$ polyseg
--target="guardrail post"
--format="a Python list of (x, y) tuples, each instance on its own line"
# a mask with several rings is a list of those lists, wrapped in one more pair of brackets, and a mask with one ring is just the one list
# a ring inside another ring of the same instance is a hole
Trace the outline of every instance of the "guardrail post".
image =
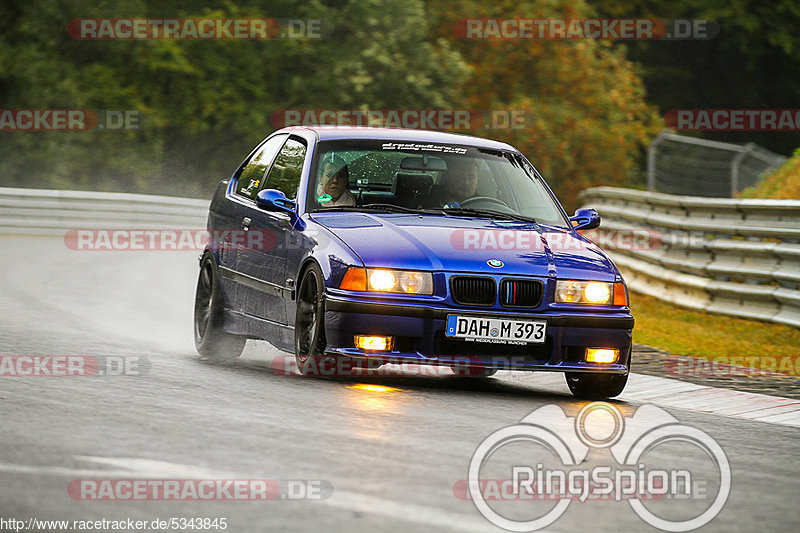
[(743, 150), (732, 159), (731, 168), (730, 195), (731, 198), (735, 198), (738, 189), (740, 170), (740, 165), (742, 160), (753, 151), (755, 146), (754, 143), (748, 143), (743, 146)]
[(648, 148), (647, 163), (647, 185), (648, 191), (655, 192), (655, 167), (656, 151), (658, 146), (664, 139), (662, 131), (651, 143)]

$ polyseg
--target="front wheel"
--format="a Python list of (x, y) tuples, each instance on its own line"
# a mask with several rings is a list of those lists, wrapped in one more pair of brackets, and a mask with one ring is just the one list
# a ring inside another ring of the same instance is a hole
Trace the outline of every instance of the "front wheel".
[(197, 285), (194, 310), (194, 337), (196, 349), (201, 355), (210, 359), (221, 360), (230, 360), (240, 357), (246, 341), (246, 337), (232, 334), (225, 331), (222, 326), (223, 322), (223, 314), (222, 294), (211, 255), (206, 255), (202, 261)]
[(348, 361), (339, 361), (333, 357), (325, 355), (326, 343), (324, 328), (325, 307), (323, 274), (317, 264), (312, 264), (304, 273), (298, 287), (295, 326), (295, 352), (297, 367), (301, 374), (308, 376), (317, 376), (334, 377), (350, 373), (351, 365)]
[(572, 372), (565, 374), (566, 381), (570, 390), (575, 397), (585, 399), (604, 399), (618, 396), (623, 390), (626, 385), (629, 373), (622, 375), (614, 375), (591, 373)]

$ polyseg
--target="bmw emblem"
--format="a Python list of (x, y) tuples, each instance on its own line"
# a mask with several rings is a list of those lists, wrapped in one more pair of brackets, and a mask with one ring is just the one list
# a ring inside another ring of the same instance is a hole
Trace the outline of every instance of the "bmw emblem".
[(487, 264), (491, 267), (496, 268), (500, 268), (504, 266), (503, 262), (497, 259), (491, 259), (487, 261)]

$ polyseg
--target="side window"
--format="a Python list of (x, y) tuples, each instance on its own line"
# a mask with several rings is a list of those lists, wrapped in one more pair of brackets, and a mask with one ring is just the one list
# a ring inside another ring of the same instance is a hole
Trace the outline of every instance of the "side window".
[(236, 187), (236, 193), (241, 196), (253, 200), (260, 189), (267, 169), (285, 140), (287, 135), (277, 135), (266, 141), (250, 160), (239, 175)]
[(267, 178), (264, 188), (280, 190), (290, 199), (295, 197), (299, 185), (302, 168), (306, 153), (306, 148), (305, 144), (295, 138), (290, 138), (283, 147), (276, 158)]

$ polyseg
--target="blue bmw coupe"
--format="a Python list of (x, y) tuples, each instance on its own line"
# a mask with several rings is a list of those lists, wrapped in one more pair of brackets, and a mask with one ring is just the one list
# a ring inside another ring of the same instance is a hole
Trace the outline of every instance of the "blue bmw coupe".
[(619, 395), (626, 384), (631, 362), (633, 318), (629, 309), (627, 289), (618, 269), (603, 251), (577, 231), (597, 227), (601, 220), (594, 209), (580, 209), (570, 219), (538, 172), (519, 151), (504, 143), (468, 136), (431, 131), (376, 128), (294, 127), (278, 130), (258, 145), (230, 178), (220, 183), (211, 202), (208, 220), (209, 244), (201, 256), (194, 315), (196, 348), (203, 357), (222, 359), (239, 357), (247, 338), (264, 339), (281, 349), (294, 352), (300, 373), (320, 375), (327, 364), (347, 373), (355, 366), (412, 363), (450, 366), (472, 377), (493, 375), (497, 370), (563, 371), (570, 390), (578, 397), (604, 398)]

